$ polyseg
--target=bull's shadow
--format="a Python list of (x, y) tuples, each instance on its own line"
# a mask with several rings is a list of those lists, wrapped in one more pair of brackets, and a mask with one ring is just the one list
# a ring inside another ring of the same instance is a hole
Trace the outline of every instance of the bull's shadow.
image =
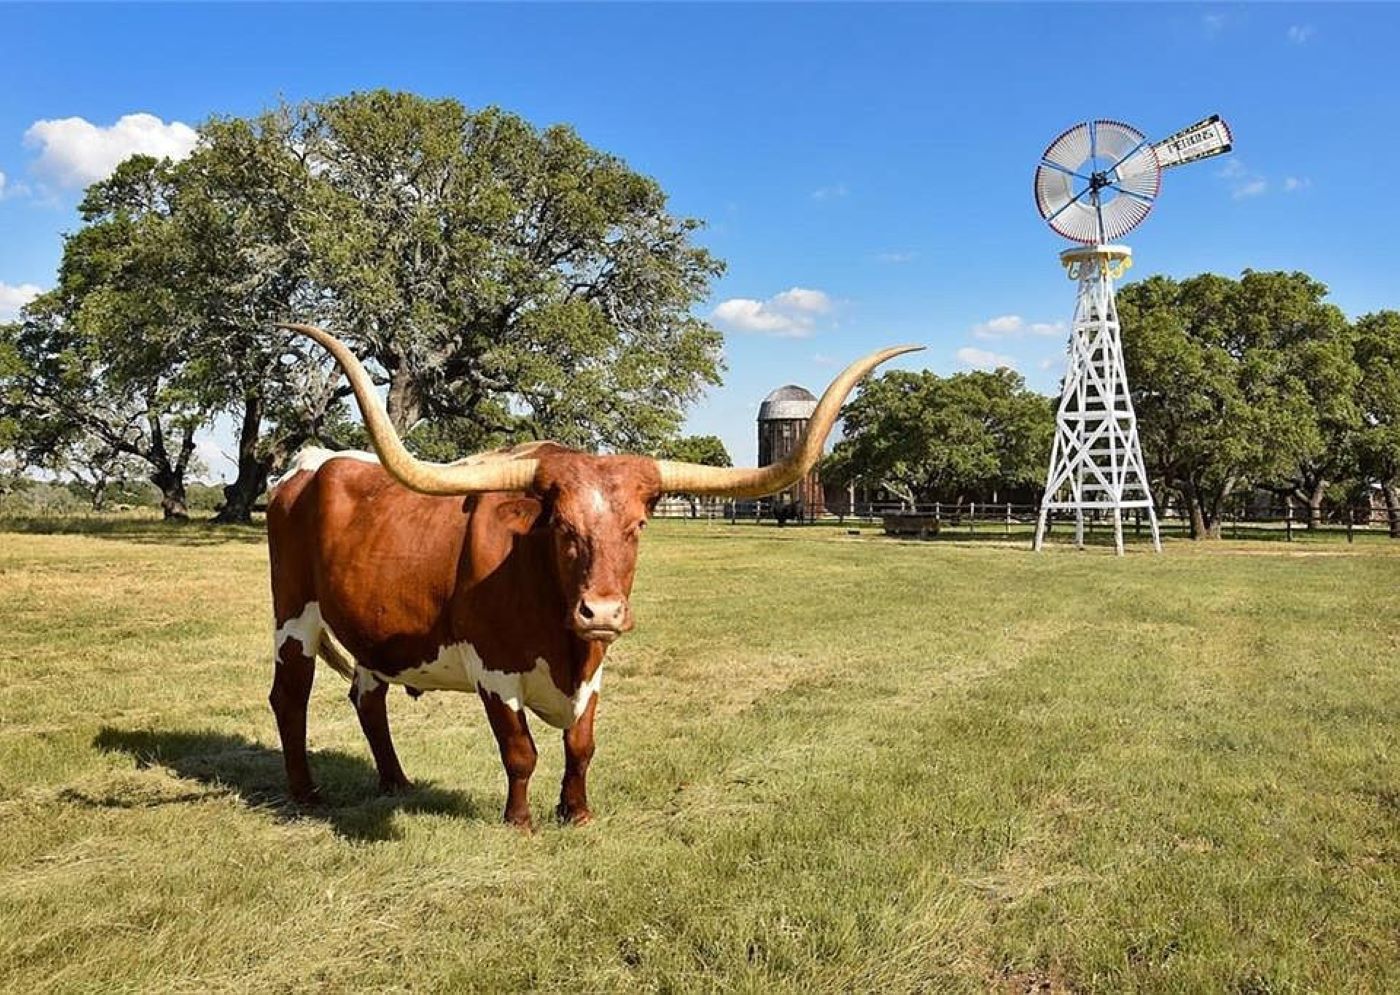
[[(214, 788), (234, 791), (247, 805), (270, 812), (281, 820), (313, 819), (325, 822), (338, 835), (348, 839), (374, 841), (398, 838), (392, 821), (395, 812), (444, 814), (471, 819), (485, 818), (482, 808), (469, 794), (420, 782), (404, 793), (386, 796), (378, 793), (376, 771), (369, 758), (336, 750), (313, 751), (309, 758), (323, 799), (315, 805), (297, 805), (288, 799), (281, 752), (237, 735), (207, 730), (124, 730), (103, 726), (92, 742), (98, 750), (128, 754), (140, 768), (162, 767), (176, 775)], [(122, 804), (118, 801), (85, 799), (89, 804), (109, 806)]]

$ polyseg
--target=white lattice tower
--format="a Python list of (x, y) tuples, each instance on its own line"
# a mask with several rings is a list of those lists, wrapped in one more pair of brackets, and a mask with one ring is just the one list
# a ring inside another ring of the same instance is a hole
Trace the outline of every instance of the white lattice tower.
[(1058, 509), (1075, 511), (1075, 544), (1083, 546), (1085, 513), (1103, 512), (1112, 518), (1117, 553), (1123, 554), (1123, 510), (1146, 510), (1155, 550), (1161, 550), (1158, 526), (1141, 453), (1136, 420), (1124, 366), (1113, 282), (1131, 265), (1131, 249), (1117, 245), (1090, 245), (1067, 250), (1060, 255), (1068, 276), (1078, 281), (1078, 294), (1069, 347), (1069, 362), (1059, 403), (1049, 471), (1034, 538), (1034, 549), (1041, 549), (1049, 515)]

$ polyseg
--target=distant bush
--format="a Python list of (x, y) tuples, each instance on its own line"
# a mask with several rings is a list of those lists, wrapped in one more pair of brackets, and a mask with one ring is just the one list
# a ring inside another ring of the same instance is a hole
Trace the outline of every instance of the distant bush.
[[(80, 481), (55, 482), (35, 480), (27, 477), (10, 476), (0, 482), (0, 515), (15, 516), (40, 515), (60, 515), (92, 512), (92, 488)], [(104, 493), (103, 512), (119, 512), (140, 509), (160, 509), (160, 491), (146, 480), (111, 482)], [(187, 489), (187, 506), (191, 511), (212, 513), (223, 501), (222, 486), (191, 482)]]
[(90, 504), (84, 497), (72, 493), (66, 486), (48, 482), (22, 479), (10, 482), (10, 486), (0, 492), (0, 514), (13, 516), (36, 515), (62, 515), (82, 512), (90, 509)]

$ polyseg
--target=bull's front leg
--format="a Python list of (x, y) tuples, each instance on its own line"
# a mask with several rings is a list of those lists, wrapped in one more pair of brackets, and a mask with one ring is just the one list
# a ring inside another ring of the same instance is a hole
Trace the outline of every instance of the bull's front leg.
[(565, 765), (560, 798), (556, 814), (561, 821), (581, 825), (588, 823), (592, 818), (587, 799), (586, 780), (588, 768), (595, 750), (594, 729), (594, 719), (598, 696), (595, 692), (583, 713), (574, 724), (563, 733)]
[(508, 778), (508, 789), (504, 817), (505, 822), (527, 831), (532, 828), (528, 798), (528, 785), (536, 765), (537, 751), (529, 731), (523, 711), (511, 707), (494, 693), (479, 689), (492, 730), (497, 740), (501, 758)]

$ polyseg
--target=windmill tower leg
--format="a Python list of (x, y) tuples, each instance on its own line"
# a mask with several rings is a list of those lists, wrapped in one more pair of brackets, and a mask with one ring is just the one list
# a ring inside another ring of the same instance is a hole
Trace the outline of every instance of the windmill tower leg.
[(1083, 546), (1085, 514), (1111, 514), (1116, 553), (1123, 554), (1123, 510), (1146, 509), (1152, 529), (1154, 548), (1160, 552), (1160, 540), (1123, 361), (1113, 282), (1132, 262), (1127, 247), (1098, 245), (1066, 251), (1061, 257), (1069, 276), (1078, 282), (1078, 294), (1070, 342), (1068, 366), (1057, 411), (1055, 438), (1033, 548), (1041, 549), (1047, 517), (1056, 510), (1072, 510), (1076, 516), (1075, 545)]

